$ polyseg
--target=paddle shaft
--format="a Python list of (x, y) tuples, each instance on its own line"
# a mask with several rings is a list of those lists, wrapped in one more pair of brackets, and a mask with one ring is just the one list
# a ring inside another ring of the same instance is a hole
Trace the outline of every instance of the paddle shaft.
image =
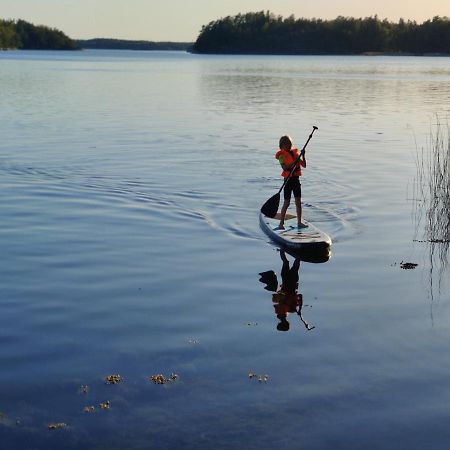
[(318, 128), (319, 127), (313, 126), (313, 129), (307, 140), (300, 153), (300, 154), (295, 161), (290, 171), (289, 175), (285, 179), (281, 187), (278, 192), (278, 194), (281, 193), (281, 192), (294, 171), (296, 166), (299, 161), (301, 157), (302, 152), (305, 151), (306, 148), (309, 142), (312, 138), (314, 133)]

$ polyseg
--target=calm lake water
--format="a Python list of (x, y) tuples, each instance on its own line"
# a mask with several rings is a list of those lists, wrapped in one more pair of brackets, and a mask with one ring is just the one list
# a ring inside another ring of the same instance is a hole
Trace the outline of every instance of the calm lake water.
[[(450, 106), (450, 58), (379, 57), (200, 56), (183, 53), (90, 51), (75, 52), (0, 52), (0, 249), (0, 438), (2, 449), (276, 449), (447, 449), (450, 441), (450, 297), (445, 250), (424, 242), (423, 203), (414, 195), (418, 153), (428, 155), (437, 120), (448, 121)], [(305, 217), (330, 234), (334, 242), (330, 260), (320, 265), (301, 261), (299, 291), (303, 296), (303, 317), (314, 329), (308, 331), (295, 314), (289, 314), (290, 331), (278, 331), (272, 295), (259, 280), (261, 272), (274, 271), (280, 283), (281, 255), (259, 228), (258, 208), (281, 187), (280, 169), (274, 157), (280, 135), (288, 133), (301, 148), (315, 124), (319, 127), (307, 149), (308, 164), (302, 180)], [(148, 379), (153, 375), (178, 375), (178, 379), (159, 386)], [(123, 382), (107, 386), (105, 376), (120, 373)], [(419, 264), (414, 270), (401, 270), (401, 261)], [(47, 430), (50, 423), (66, 423), (63, 429)], [(109, 400), (109, 410), (98, 406)]]

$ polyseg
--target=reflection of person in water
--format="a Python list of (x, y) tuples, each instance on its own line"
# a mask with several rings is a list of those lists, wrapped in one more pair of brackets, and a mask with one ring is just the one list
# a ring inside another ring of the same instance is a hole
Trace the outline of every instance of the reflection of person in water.
[(303, 296), (297, 292), (298, 288), (299, 277), (300, 259), (296, 258), (291, 268), (284, 250), (280, 250), (280, 256), (283, 263), (281, 273), (282, 283), (278, 289), (278, 281), (274, 272), (272, 271), (260, 273), (261, 276), (260, 281), (267, 285), (265, 289), (273, 291), (272, 300), (276, 315), (279, 321), (276, 328), (280, 331), (288, 331), (290, 327), (290, 323), (287, 319), (288, 313), (297, 313), (307, 330), (311, 330), (315, 328), (310, 326), (303, 317), (302, 312), (303, 300)]

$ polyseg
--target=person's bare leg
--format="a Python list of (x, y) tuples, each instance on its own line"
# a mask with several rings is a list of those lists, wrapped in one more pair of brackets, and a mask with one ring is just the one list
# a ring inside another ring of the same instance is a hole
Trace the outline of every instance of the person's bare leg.
[(286, 213), (288, 208), (290, 204), (290, 201), (288, 200), (284, 200), (280, 215), (280, 219), (279, 228), (284, 228), (284, 222)]
[(297, 219), (299, 229), (300, 228), (304, 228), (308, 226), (302, 221), (302, 211), (301, 198), (299, 197), (295, 197), (296, 210), (297, 214)]

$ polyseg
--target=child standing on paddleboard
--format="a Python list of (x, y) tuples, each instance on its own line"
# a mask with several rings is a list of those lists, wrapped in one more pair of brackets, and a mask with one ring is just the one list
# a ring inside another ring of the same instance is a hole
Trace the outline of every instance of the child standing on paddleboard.
[[(299, 179), (301, 175), (301, 167), (306, 167), (306, 161), (304, 148), (299, 154), (297, 148), (293, 147), (292, 139), (286, 135), (280, 138), (279, 145), (279, 150), (275, 155), (275, 157), (279, 162), (283, 170), (281, 174), (284, 178), (289, 178), (284, 187), (284, 202), (281, 210), (279, 228), (284, 229), (284, 222), (287, 210), (289, 206), (292, 193), (294, 194), (297, 216), (298, 228), (304, 228), (308, 226), (302, 222), (301, 189), (301, 185)], [(292, 170), (295, 164), (295, 167), (290, 177), (291, 170)]]

